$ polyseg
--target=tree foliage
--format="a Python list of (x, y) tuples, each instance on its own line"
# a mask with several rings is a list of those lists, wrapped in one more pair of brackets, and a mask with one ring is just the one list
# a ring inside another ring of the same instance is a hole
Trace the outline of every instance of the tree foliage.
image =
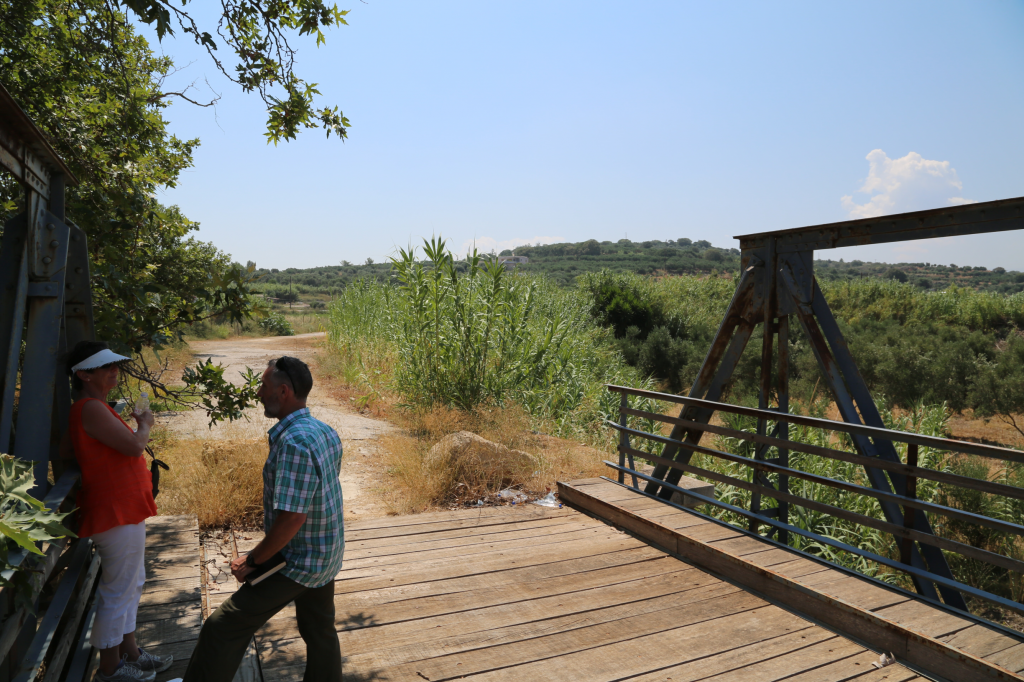
[[(174, 67), (169, 58), (154, 54), (146, 40), (136, 33), (125, 17), (100, 0), (0, 0), (0, 80), (46, 135), (80, 183), (66, 190), (66, 213), (88, 236), (96, 334), (121, 352), (138, 354), (144, 346), (160, 348), (181, 335), (189, 324), (214, 316), (225, 316), (239, 322), (259, 312), (250, 288), (255, 278), (254, 265), (240, 266), (213, 246), (189, 236), (199, 226), (184, 216), (176, 206), (164, 206), (156, 199), (159, 189), (175, 186), (179, 174), (192, 165), (192, 154), (199, 140), (182, 140), (169, 132), (163, 114), (169, 102), (161, 84)], [(23, 192), (8, 176), (0, 180), (0, 200), (7, 215), (22, 209)], [(134, 366), (136, 373), (148, 374), (145, 367)]]

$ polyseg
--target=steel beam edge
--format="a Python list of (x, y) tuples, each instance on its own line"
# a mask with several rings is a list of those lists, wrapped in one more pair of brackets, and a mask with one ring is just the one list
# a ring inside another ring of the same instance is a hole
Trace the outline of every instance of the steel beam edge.
[[(689, 537), (680, 532), (589, 494), (560, 480), (557, 484), (559, 498), (568, 505), (621, 527), (698, 567), (709, 570), (781, 606), (819, 622), (843, 635), (857, 639), (880, 651), (890, 652), (913, 666), (945, 678), (966, 682), (997, 680), (1020, 680), (1024, 678), (1009, 670), (838, 598), (823, 594), (786, 576), (748, 562), (737, 556)], [(838, 570), (842, 569), (794, 550), (772, 540), (605, 478), (607, 482), (727, 527), (747, 537), (762, 541), (768, 546), (792, 552), (795, 558), (806, 558)], [(928, 605), (1015, 638), (1024, 643), (1021, 633), (997, 626), (966, 612), (928, 601)], [(842, 571), (849, 575), (918, 600), (920, 596), (849, 571)]]

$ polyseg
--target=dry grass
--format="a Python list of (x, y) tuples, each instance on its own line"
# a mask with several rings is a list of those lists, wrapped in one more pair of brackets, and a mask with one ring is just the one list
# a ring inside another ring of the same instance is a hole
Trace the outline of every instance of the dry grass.
[(184, 439), (167, 441), (159, 456), (171, 466), (169, 471), (162, 472), (159, 495), (156, 500), (160, 514), (194, 514), (198, 519), (200, 527), (205, 530), (229, 528), (242, 529), (263, 528), (262, 494), (263, 490), (262, 469), (268, 453), (267, 441), (265, 437), (215, 440)]
[[(520, 408), (491, 408), (470, 413), (448, 408), (436, 407), (429, 410), (402, 413), (397, 421), (404, 427), (404, 433), (386, 436), (381, 439), (382, 464), (387, 483), (384, 501), (390, 514), (402, 514), (449, 508), (475, 503), (479, 500), (500, 504), (497, 493), (506, 487), (525, 492), (532, 497), (541, 496), (554, 487), (556, 481), (598, 476), (608, 471), (601, 461), (609, 455), (586, 445), (532, 432), (528, 415)], [(470, 470), (446, 457), (431, 458), (428, 454), (433, 446), (446, 436), (461, 431), (469, 431), (512, 450), (524, 451), (535, 459), (525, 468), (520, 458), (510, 457), (509, 461), (494, 462), (492, 466)]]

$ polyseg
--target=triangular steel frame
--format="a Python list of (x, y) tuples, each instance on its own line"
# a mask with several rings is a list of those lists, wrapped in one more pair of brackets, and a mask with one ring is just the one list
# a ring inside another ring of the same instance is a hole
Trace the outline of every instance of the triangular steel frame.
[[(845, 422), (880, 427), (885, 426), (813, 272), (813, 251), (841, 247), (1024, 229), (1024, 198), (1013, 199), (774, 232), (741, 236), (741, 276), (729, 306), (688, 396), (718, 402), (755, 329), (761, 324), (766, 331), (762, 337), (759, 407), (789, 413), (789, 331), (792, 317), (797, 321), (808, 338), (823, 379)], [(932, 545), (912, 543), (909, 559), (913, 565), (949, 579), (953, 577), (942, 551)], [(860, 455), (894, 461), (900, 460), (891, 441), (851, 436)], [(907, 479), (902, 475), (869, 467), (865, 469), (872, 488), (906, 495)], [(961, 593), (915, 577), (915, 588), (923, 595), (967, 611)], [(760, 494), (751, 498), (751, 512), (788, 523), (788, 504), (778, 500), (775, 507), (763, 508)], [(676, 425), (670, 438), (697, 445), (704, 431)], [(679, 418), (708, 424), (713, 413), (705, 408), (685, 407)], [(888, 522), (903, 525), (903, 511), (897, 504), (882, 501), (881, 508)], [(659, 464), (652, 475), (673, 485), (680, 481), (681, 471)], [(667, 445), (662, 456), (686, 463), (693, 453), (683, 447)], [(933, 531), (924, 513), (913, 514), (914, 529), (931, 535)], [(651, 481), (645, 491), (668, 500), (673, 491)], [(788, 480), (781, 476), (777, 487), (764, 476), (758, 475), (758, 484), (788, 492)], [(788, 425), (775, 421), (776, 437), (788, 440)], [(781, 449), (772, 461), (788, 467), (788, 451)], [(772, 425), (761, 419), (757, 431), (764, 435)], [(787, 542), (785, 533), (769, 526), (768, 534), (779, 533), (777, 540)], [(754, 457), (764, 460), (767, 448), (760, 447)], [(761, 524), (751, 521), (751, 530), (758, 533)]]

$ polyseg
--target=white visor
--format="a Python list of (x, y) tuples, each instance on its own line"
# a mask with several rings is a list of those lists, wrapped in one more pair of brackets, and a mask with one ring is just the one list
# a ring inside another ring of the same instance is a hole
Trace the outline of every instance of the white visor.
[(104, 349), (80, 362), (72, 367), (70, 371), (75, 372), (81, 370), (90, 370), (119, 362), (130, 360), (130, 358), (117, 354), (108, 349)]

